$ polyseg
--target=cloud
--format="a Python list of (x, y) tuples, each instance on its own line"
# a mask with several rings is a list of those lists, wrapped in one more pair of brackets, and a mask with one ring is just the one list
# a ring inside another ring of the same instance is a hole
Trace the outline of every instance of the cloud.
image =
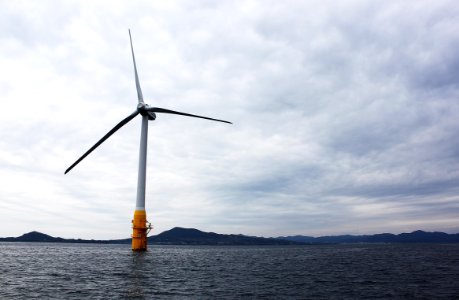
[(459, 227), (453, 215), (457, 214), (458, 152), (457, 55), (458, 5), (451, 1), (376, 2), (348, 1), (340, 3), (317, 1), (178, 2), (154, 3), (140, 1), (133, 3), (95, 1), (90, 4), (42, 2), (38, 5), (19, 2), (1, 3), (0, 64), (0, 158), (1, 236), (18, 235), (28, 230), (40, 230), (53, 235), (88, 238), (119, 238), (129, 236), (131, 216), (135, 201), (140, 120), (135, 120), (121, 129), (65, 177), (63, 171), (118, 122), (135, 110), (136, 96), (127, 30), (131, 27), (143, 94), (148, 104), (233, 121), (233, 126), (177, 116), (160, 115), (149, 127), (147, 210), (157, 233), (175, 226), (194, 227), (209, 231), (266, 235), (398, 232), (418, 229), (456, 231)]

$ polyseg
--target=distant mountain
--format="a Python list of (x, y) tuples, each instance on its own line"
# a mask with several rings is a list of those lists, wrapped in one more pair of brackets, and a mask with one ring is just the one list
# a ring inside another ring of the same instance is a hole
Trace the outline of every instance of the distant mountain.
[(459, 234), (449, 234), (441, 232), (426, 232), (419, 230), (409, 233), (403, 233), (396, 235), (388, 233), (369, 235), (347, 235), (314, 237), (297, 235), (293, 236), (277, 237), (279, 239), (312, 244), (326, 244), (349, 243), (459, 243)]
[(64, 240), (61, 238), (56, 238), (42, 233), (35, 231), (31, 231), (33, 232), (26, 233), (16, 239), (20, 239), (21, 241), (32, 242), (60, 242)]
[[(251, 237), (243, 235), (223, 234), (219, 234), (211, 232), (203, 232), (196, 229), (192, 229), (176, 227), (172, 229), (161, 233), (157, 235), (148, 237), (149, 244), (168, 245), (286, 245), (303, 244), (293, 241), (285, 240), (273, 238)], [(92, 243), (115, 244), (130, 244), (132, 239), (106, 240), (94, 240), (72, 239), (65, 239), (58, 237), (54, 237), (38, 232), (34, 231), (17, 237), (0, 238), (0, 241), (15, 242), (50, 242), (73, 243)]]
[[(155, 245), (289, 245), (312, 244), (331, 244), (354, 243), (459, 243), (459, 234), (448, 234), (441, 232), (426, 232), (418, 230), (411, 233), (403, 233), (396, 235), (388, 233), (369, 235), (351, 235), (329, 236), (316, 237), (304, 236), (299, 235), (274, 238), (252, 237), (252, 236), (229, 234), (219, 234), (211, 232), (204, 232), (196, 229), (176, 227), (172, 229), (153, 236), (148, 237), (149, 244)], [(90, 243), (113, 244), (130, 244), (132, 239), (102, 240), (66, 239), (58, 237), (54, 237), (38, 232), (34, 231), (18, 237), (14, 237), (0, 238), (0, 242), (49, 242), (72, 243)]]
[(225, 234), (219, 234), (211, 232), (203, 232), (196, 229), (176, 227), (168, 231), (163, 232), (155, 236), (148, 237), (149, 243), (153, 244), (186, 245), (280, 245), (303, 244), (293, 241), (271, 238), (255, 237), (251, 237), (243, 235)]
[(0, 243), (1, 241), (8, 242), (47, 242), (54, 243), (52, 242), (69, 243), (102, 243), (106, 244), (111, 243), (130, 243), (130, 239), (116, 240), (96, 240), (90, 239), (92, 240), (74, 239), (66, 239), (58, 237), (52, 237), (52, 236), (35, 231), (34, 231), (21, 235), (23, 236), (15, 237), (0, 238)]

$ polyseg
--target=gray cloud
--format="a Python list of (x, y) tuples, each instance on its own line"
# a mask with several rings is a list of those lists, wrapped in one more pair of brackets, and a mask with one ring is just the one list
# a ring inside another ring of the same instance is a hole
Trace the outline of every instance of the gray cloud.
[[(77, 2), (28, 4), (0, 3), (1, 23), (5, 29), (1, 32), (0, 111), (0, 177), (5, 184), (0, 189), (0, 222), (5, 222), (0, 236), (21, 234), (27, 230), (41, 230), (51, 234), (71, 237), (112, 238), (129, 236), (129, 224), (135, 199), (139, 129), (138, 119), (124, 127), (67, 176), (61, 175), (66, 167), (119, 121), (135, 109), (135, 94), (127, 28), (132, 29), (143, 93), (151, 105), (217, 117), (235, 122), (233, 126), (163, 115), (150, 125), (147, 206), (157, 232), (176, 226), (194, 227), (210, 231), (266, 235), (395, 232), (419, 229), (457, 231), (458, 143), (457, 64), (457, 5), (451, 1), (366, 2), (362, 1), (330, 2), (270, 2), (195, 1), (188, 3), (161, 3), (137, 2), (133, 4), (94, 2), (85, 6)], [(29, 221), (23, 223), (17, 215), (26, 216)]]

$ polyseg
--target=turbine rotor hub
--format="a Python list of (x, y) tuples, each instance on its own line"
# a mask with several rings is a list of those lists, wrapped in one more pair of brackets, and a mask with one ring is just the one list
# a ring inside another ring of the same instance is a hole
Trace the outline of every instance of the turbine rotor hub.
[(146, 110), (150, 107), (149, 105), (142, 102), (140, 103), (139, 103), (137, 107), (137, 111), (143, 116), (147, 116), (150, 121), (151, 119), (151, 121), (156, 119), (156, 114), (153, 112)]

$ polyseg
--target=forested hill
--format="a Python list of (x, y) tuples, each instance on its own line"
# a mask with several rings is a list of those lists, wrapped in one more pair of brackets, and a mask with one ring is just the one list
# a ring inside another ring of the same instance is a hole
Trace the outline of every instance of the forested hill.
[[(173, 229), (148, 237), (149, 244), (166, 245), (290, 245), (313, 244), (330, 244), (353, 243), (459, 243), (459, 234), (449, 234), (441, 232), (425, 232), (420, 230), (409, 233), (393, 234), (387, 233), (371, 235), (350, 235), (330, 236), (314, 237), (297, 235), (274, 238), (255, 237), (237, 234), (219, 234), (211, 232), (204, 232), (196, 229), (175, 227)], [(33, 242), (86, 243), (119, 244), (128, 244), (132, 242), (130, 238), (114, 240), (100, 240), (66, 239), (58, 237), (54, 237), (40, 232), (33, 231), (18, 237), (14, 237), (0, 238), (0, 242)]]
[[(195, 229), (174, 227), (173, 229), (148, 237), (149, 244), (170, 245), (289, 245), (302, 244), (304, 243), (273, 238), (254, 237), (242, 235), (228, 234), (219, 234), (211, 232), (205, 232)], [(107, 240), (66, 239), (58, 237), (55, 237), (39, 232), (34, 231), (18, 237), (14, 237), (0, 238), (0, 241), (13, 242), (45, 242), (76, 243), (92, 243), (115, 244), (127, 244), (131, 243), (131, 239)]]
[(349, 243), (459, 243), (459, 234), (449, 234), (441, 232), (427, 232), (419, 230), (409, 233), (396, 234), (386, 233), (370, 235), (348, 235), (330, 236), (314, 237), (298, 235), (293, 236), (277, 237), (280, 239), (313, 244), (326, 244)]

